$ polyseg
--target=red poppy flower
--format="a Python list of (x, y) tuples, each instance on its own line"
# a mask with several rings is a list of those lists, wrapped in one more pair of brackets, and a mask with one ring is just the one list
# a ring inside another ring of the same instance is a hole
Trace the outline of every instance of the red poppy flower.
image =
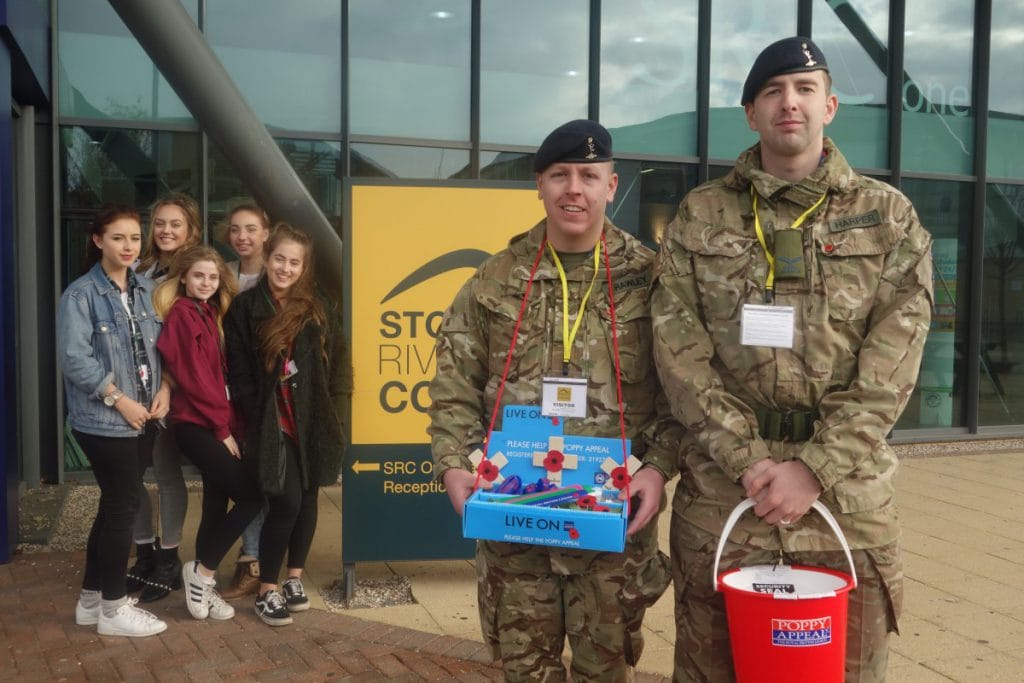
[(580, 508), (590, 510), (588, 509), (593, 509), (596, 504), (596, 499), (591, 495), (585, 495), (577, 499), (576, 503)]
[(596, 505), (593, 507), (593, 511), (598, 512), (609, 512), (610, 510), (611, 509), (606, 506), (602, 505)]
[(550, 450), (544, 460), (543, 465), (546, 470), (553, 473), (561, 471), (563, 467), (564, 456), (559, 450)]
[(499, 471), (497, 467), (489, 460), (482, 460), (477, 468), (481, 477), (488, 482), (492, 482), (497, 478)]
[(620, 466), (613, 469), (610, 475), (613, 484), (616, 489), (623, 489), (630, 480), (631, 478), (626, 468), (621, 466)]
[(572, 540), (578, 540), (580, 536), (579, 531), (575, 528), (571, 528), (567, 531), (569, 535)]

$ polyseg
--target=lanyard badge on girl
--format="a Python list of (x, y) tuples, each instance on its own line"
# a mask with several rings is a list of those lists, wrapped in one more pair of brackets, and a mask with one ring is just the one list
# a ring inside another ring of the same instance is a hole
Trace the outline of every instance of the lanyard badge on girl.
[(575, 319), (570, 329), (569, 298), (569, 290), (565, 270), (557, 253), (549, 242), (547, 245), (561, 282), (562, 296), (562, 332), (563, 350), (561, 376), (555, 377), (543, 377), (542, 382), (542, 415), (552, 417), (586, 417), (587, 397), (587, 379), (582, 377), (577, 378), (569, 377), (570, 360), (574, 341), (583, 320), (587, 303), (592, 292), (596, 281), (600, 262), (601, 242), (599, 241), (594, 248), (593, 257), (594, 274), (588, 287), (582, 298)]
[(774, 305), (774, 287), (777, 263), (781, 265), (780, 279), (796, 279), (804, 277), (803, 247), (801, 227), (810, 214), (820, 206), (825, 198), (825, 193), (792, 223), (789, 229), (775, 231), (775, 254), (768, 248), (757, 210), (757, 192), (751, 184), (752, 203), (756, 235), (765, 254), (768, 265), (765, 287), (765, 305), (744, 304), (741, 313), (741, 344), (747, 346), (757, 346), (783, 348), (792, 348), (795, 328), (795, 310), (793, 306)]

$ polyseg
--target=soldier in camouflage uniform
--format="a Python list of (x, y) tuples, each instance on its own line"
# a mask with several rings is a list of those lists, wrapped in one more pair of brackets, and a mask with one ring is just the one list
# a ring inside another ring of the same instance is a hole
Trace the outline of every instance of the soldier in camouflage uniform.
[[(617, 330), (627, 437), (632, 439), (633, 455), (672, 461), (681, 433), (658, 386), (652, 355), (648, 290), (653, 252), (606, 220), (605, 209), (617, 186), (608, 131), (592, 121), (573, 121), (553, 131), (539, 148), (535, 160), (538, 190), (548, 216), (532, 229), (512, 239), (507, 248), (486, 261), (460, 291), (445, 316), (436, 344), (437, 373), (430, 387), (432, 452), (436, 471), (459, 515), (476, 482), (468, 455), (483, 444), (531, 271), (545, 240), (557, 251), (568, 283), (570, 316), (584, 318), (571, 344), (569, 375), (588, 379), (586, 418), (564, 418), (565, 434), (608, 437), (620, 436), (605, 252), (609, 257)], [(658, 550), (655, 517), (661, 504), (664, 480), (660, 487), (630, 487), (639, 499), (623, 553), (584, 551), (480, 540), (477, 547), (478, 599), (483, 636), (511, 681), (565, 681), (566, 671), (561, 658), (567, 636), (572, 650), (571, 674), (576, 681), (629, 681), (643, 646), (641, 622), (645, 609), (663, 593), (672, 577), (668, 558)], [(543, 377), (558, 375), (563, 365), (563, 287), (554, 259), (545, 245), (530, 290), (500, 404), (539, 405)], [(602, 248), (596, 280), (593, 254), (600, 243)], [(595, 283), (583, 310), (580, 303), (591, 282)]]
[[(877, 681), (885, 679), (888, 633), (896, 630), (904, 588), (893, 480), (898, 461), (885, 440), (914, 389), (929, 324), (932, 303), (931, 240), (907, 198), (888, 185), (855, 173), (823, 131), (838, 109), (822, 53), (809, 39), (789, 38), (767, 47), (749, 74), (742, 99), (750, 128), (758, 133), (760, 142), (741, 154), (732, 172), (689, 193), (668, 229), (656, 260), (652, 299), (655, 358), (673, 412), (703, 448), (687, 452), (673, 506), (671, 535), (677, 626), (675, 681), (727, 681), (734, 677), (722, 596), (712, 589), (712, 555), (729, 511), (747, 496), (757, 501), (754, 512), (741, 518), (724, 553), (721, 569), (781, 561), (849, 570), (837, 540), (817, 513), (805, 515), (818, 499), (835, 515), (853, 551), (860, 586), (850, 594), (846, 681)], [(780, 322), (757, 326), (751, 306), (773, 304), (768, 316)], [(777, 337), (792, 331), (791, 342)]]

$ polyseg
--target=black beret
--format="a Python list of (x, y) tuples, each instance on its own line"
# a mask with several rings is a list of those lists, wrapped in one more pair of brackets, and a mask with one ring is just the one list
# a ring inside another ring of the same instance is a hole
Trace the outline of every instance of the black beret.
[(766, 47), (756, 58), (744, 84), (741, 101), (741, 105), (745, 105), (755, 99), (763, 84), (772, 77), (783, 74), (820, 70), (828, 71), (827, 63), (821, 50), (808, 38), (798, 36), (780, 40)]
[(551, 132), (544, 140), (535, 154), (533, 168), (538, 174), (555, 162), (584, 163), (594, 163), (612, 160), (612, 142), (610, 133), (600, 123), (584, 119), (579, 119), (563, 124)]

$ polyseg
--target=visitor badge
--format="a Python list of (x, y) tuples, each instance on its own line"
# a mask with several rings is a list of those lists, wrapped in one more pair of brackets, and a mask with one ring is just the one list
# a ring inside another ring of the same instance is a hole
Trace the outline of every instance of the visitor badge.
[(587, 398), (587, 380), (583, 378), (557, 377), (544, 377), (542, 387), (542, 415), (548, 417), (576, 417), (581, 418), (586, 416)]
[(741, 316), (741, 344), (747, 346), (755, 346), (785, 348), (792, 348), (793, 344), (795, 321), (795, 309), (791, 306), (744, 304)]

